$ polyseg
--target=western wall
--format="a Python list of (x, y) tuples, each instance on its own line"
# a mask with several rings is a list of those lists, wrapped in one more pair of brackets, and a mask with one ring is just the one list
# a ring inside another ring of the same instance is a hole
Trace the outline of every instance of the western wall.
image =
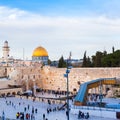
[[(42, 67), (38, 66), (34, 67), (34, 66), (30, 67), (18, 67), (12, 68), (12, 67), (7, 68), (7, 74), (10, 78), (16, 84), (20, 84), (24, 85), (25, 89), (31, 89), (32, 86), (33, 88), (33, 83), (37, 84), (35, 85), (37, 86), (44, 89), (57, 90), (61, 90), (66, 91), (66, 80), (67, 80), (64, 76), (64, 75), (66, 72), (66, 68), (58, 68), (47, 66)], [(78, 91), (80, 84), (85, 82), (100, 78), (107, 78), (120, 77), (120, 68), (72, 68), (70, 71), (68, 78), (69, 80), (69, 89), (72, 93), (75, 89)]]
[[(108, 78), (119, 77), (120, 75), (120, 68), (72, 68), (70, 71), (68, 79), (69, 79), (69, 89), (70, 91), (74, 91), (75, 88), (78, 91), (80, 84), (85, 82), (88, 81), (89, 81), (100, 78)], [(58, 89), (62, 90), (66, 90), (66, 77), (65, 79), (64, 75), (66, 71), (66, 68), (58, 68), (46, 67), (45, 69), (44, 67), (43, 82), (42, 80), (43, 84), (43, 88), (49, 89), (53, 89), (58, 90)]]

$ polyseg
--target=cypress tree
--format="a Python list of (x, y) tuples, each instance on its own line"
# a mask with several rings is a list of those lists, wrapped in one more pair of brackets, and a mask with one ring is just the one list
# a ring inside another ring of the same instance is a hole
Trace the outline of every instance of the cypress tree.
[(87, 67), (87, 60), (86, 55), (86, 51), (85, 51), (83, 59), (83, 62), (82, 67)]
[(59, 59), (58, 68), (62, 68), (66, 67), (66, 62), (64, 61), (64, 57), (63, 56)]

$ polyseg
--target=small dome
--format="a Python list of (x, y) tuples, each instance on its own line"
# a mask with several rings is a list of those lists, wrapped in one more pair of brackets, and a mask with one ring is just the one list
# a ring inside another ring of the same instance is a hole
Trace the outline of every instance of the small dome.
[(48, 53), (45, 48), (44, 48), (40, 46), (36, 48), (33, 52), (32, 57), (37, 57), (48, 56)]

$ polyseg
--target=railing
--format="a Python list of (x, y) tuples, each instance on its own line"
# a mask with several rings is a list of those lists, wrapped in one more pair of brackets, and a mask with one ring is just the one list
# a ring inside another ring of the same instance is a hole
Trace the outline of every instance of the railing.
[(41, 102), (48, 103), (48, 99), (49, 100), (51, 101), (51, 104), (65, 104), (66, 101), (64, 100), (52, 98), (40, 97), (39, 97), (27, 96), (29, 97), (25, 96), (15, 95), (15, 97), (19, 98), (32, 100)]
[(84, 106), (76, 106), (72, 105), (71, 108), (73, 109), (77, 109), (88, 110), (92, 110), (105, 111), (110, 111), (115, 112), (120, 111), (120, 109), (106, 108), (98, 107)]

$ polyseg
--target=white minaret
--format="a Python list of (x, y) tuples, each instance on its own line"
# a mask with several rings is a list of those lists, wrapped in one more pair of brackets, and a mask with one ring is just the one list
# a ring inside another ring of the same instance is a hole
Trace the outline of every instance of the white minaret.
[(3, 58), (6, 62), (7, 61), (9, 56), (9, 52), (10, 50), (8, 45), (8, 41), (6, 41), (4, 42), (3, 51)]

